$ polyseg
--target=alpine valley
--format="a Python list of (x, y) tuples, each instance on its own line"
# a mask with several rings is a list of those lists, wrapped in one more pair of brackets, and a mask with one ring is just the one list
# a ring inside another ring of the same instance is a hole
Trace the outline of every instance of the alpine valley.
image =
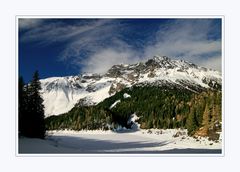
[(114, 130), (118, 128), (136, 129), (140, 128), (144, 129), (157, 128), (161, 129), (176, 128), (180, 128), (187, 129), (189, 135), (206, 136), (213, 140), (219, 139), (219, 132), (221, 131), (222, 109), (222, 79), (221, 72), (203, 67), (198, 66), (192, 63), (182, 60), (174, 60), (164, 56), (155, 56), (147, 61), (134, 64), (119, 64), (112, 66), (105, 74), (93, 74), (85, 73), (77, 76), (57, 77), (48, 78), (40, 80), (42, 89), (41, 93), (44, 101), (46, 122), (47, 130), (53, 130), (66, 129), (79, 130), (86, 129), (90, 130), (97, 129), (110, 129)]

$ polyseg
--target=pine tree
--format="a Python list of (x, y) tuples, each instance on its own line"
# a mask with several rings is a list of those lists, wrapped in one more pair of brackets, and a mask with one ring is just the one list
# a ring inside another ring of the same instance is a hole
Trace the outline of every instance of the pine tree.
[(33, 80), (31, 82), (29, 86), (28, 97), (29, 97), (28, 106), (29, 119), (31, 122), (29, 125), (30, 132), (29, 130), (28, 136), (31, 137), (44, 138), (45, 136), (45, 132), (44, 113), (44, 109), (43, 100), (41, 96), (39, 91), (41, 90), (41, 84), (39, 80), (39, 76), (38, 71), (36, 71), (33, 76)]
[(23, 77), (19, 77), (18, 90), (18, 111), (19, 109), (18, 115), (19, 113), (18, 120), (18, 130), (20, 135), (26, 135), (28, 122), (27, 109), (27, 90), (24, 82)]

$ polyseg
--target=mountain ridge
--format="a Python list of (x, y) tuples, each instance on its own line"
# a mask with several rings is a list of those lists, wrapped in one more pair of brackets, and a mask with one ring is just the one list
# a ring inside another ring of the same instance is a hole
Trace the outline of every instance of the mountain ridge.
[(154, 56), (152, 59), (134, 64), (123, 64), (113, 65), (105, 74), (95, 74), (87, 73), (74, 76), (58, 77), (53, 77), (40, 80), (42, 88), (41, 92), (44, 100), (45, 112), (45, 116), (58, 115), (66, 112), (73, 108), (75, 104), (80, 102), (84, 105), (94, 105), (113, 95), (117, 92), (127, 87), (131, 87), (135, 85), (143, 86), (146, 85), (156, 85), (160, 86), (162, 85), (169, 86), (174, 85), (180, 88), (184, 88), (196, 93), (200, 92), (205, 89), (221, 89), (222, 80), (221, 77), (221, 73), (215, 70), (204, 68), (183, 60), (173, 60), (165, 56)]

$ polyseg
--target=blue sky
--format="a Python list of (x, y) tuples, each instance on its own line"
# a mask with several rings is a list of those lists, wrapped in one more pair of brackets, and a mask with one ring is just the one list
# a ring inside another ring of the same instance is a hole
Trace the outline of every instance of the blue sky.
[(76, 75), (83, 72), (99, 73), (103, 73), (113, 65), (121, 63), (134, 63), (152, 58), (155, 55), (165, 55), (175, 59), (184, 59), (202, 66), (207, 67), (221, 71), (221, 19), (126, 19), (48, 19), (29, 19), (25, 18), (19, 20), (19, 74), (23, 76), (26, 82), (29, 82), (35, 70), (39, 70), (41, 78), (56, 76)]

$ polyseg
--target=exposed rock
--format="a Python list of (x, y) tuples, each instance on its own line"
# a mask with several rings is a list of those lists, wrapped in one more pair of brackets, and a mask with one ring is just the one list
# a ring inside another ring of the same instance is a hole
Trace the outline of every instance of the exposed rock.
[(74, 105), (80, 107), (85, 106), (91, 106), (97, 104), (95, 103), (94, 103), (90, 97), (85, 97), (81, 99), (80, 99), (76, 105)]
[(115, 94), (115, 93), (120, 91), (125, 88), (125, 85), (121, 83), (113, 84), (115, 83), (113, 83), (110, 88), (109, 91), (109, 93), (110, 95)]
[(91, 85), (89, 85), (86, 89), (86, 91), (91, 92), (95, 92), (95, 87)]
[(147, 76), (150, 78), (152, 78), (156, 76), (157, 75), (153, 72), (150, 72)]

